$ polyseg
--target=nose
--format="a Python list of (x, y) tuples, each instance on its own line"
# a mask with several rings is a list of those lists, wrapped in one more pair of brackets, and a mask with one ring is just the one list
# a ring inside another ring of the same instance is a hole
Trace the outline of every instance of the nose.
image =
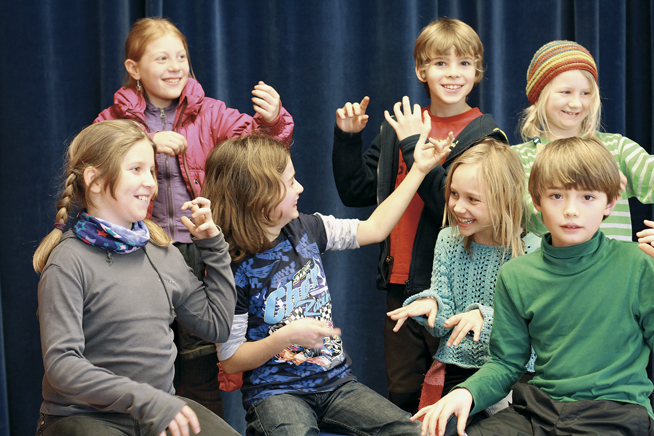
[(450, 202), (450, 208), (455, 214), (459, 214), (460, 215), (465, 213), (466, 211), (459, 200), (455, 199), (451, 199)]
[(299, 182), (299, 181), (296, 180), (297, 188), (297, 190), (298, 194), (302, 193), (304, 190), (303, 184), (302, 186)]
[(177, 71), (180, 69), (180, 65), (178, 60), (175, 58), (171, 58), (168, 69), (171, 71)]
[(571, 199), (570, 199), (565, 202), (564, 211), (564, 216), (569, 217), (576, 217), (580, 214), (579, 213), (577, 205), (575, 201)]
[(153, 172), (146, 171), (148, 172), (144, 172), (143, 183), (143, 185), (147, 187), (151, 187), (156, 186), (156, 179), (152, 173)]
[(459, 75), (459, 68), (458, 63), (454, 62), (455, 63), (450, 63), (448, 67), (447, 74), (450, 77), (458, 77)]
[(576, 108), (581, 106), (580, 99), (580, 97), (578, 93), (572, 93), (569, 102), (569, 106), (572, 107)]

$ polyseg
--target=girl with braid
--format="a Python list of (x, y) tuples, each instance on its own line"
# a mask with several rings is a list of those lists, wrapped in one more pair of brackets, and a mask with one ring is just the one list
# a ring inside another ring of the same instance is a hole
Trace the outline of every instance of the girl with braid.
[[(188, 425), (195, 434), (238, 435), (222, 419), (194, 401), (175, 396), (173, 381), (176, 350), (170, 325), (175, 317), (197, 335), (213, 342), (223, 342), (229, 337), (235, 302), (235, 290), (227, 244), (212, 219), (209, 200), (199, 197), (183, 204), (182, 209), (191, 211), (191, 218), (183, 217), (182, 222), (192, 235), (206, 265), (204, 282), (199, 281), (161, 227), (145, 219), (150, 201), (157, 195), (155, 160), (156, 146), (135, 121), (102, 121), (86, 128), (74, 139), (69, 148), (65, 187), (57, 208), (55, 227), (42, 241), (33, 258), (34, 269), (42, 275), (38, 287), (38, 309), (44, 366), (43, 399), (36, 435), (167, 435), (189, 435)], [(64, 233), (69, 217), (75, 212), (70, 229)]]

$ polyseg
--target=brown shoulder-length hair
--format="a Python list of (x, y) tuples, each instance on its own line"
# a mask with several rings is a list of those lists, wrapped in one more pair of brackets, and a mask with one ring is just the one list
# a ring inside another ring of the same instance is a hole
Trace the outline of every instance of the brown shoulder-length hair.
[[(140, 61), (146, 50), (149, 42), (167, 35), (172, 35), (178, 37), (181, 41), (185, 50), (189, 66), (189, 76), (195, 78), (192, 68), (188, 46), (186, 39), (179, 29), (170, 21), (166, 18), (154, 17), (148, 17), (137, 20), (134, 24), (125, 42), (125, 58), (136, 62)], [(136, 81), (127, 72), (124, 81), (124, 87), (136, 87)]]
[[(137, 122), (128, 120), (108, 120), (90, 125), (84, 129), (74, 138), (67, 151), (67, 163), (65, 173), (65, 182), (61, 197), (57, 205), (56, 222), (66, 224), (74, 209), (86, 209), (90, 201), (89, 194), (90, 185), (100, 180), (105, 191), (115, 199), (115, 191), (122, 173), (121, 164), (126, 154), (137, 142), (144, 141), (151, 145), (154, 153), (156, 153), (156, 146), (143, 130)], [(42, 240), (33, 257), (33, 266), (36, 272), (41, 273), (51, 252), (61, 239), (62, 233), (60, 229), (55, 228)], [(163, 230), (151, 221), (145, 220), (146, 224), (150, 230), (151, 242), (160, 246), (170, 245), (170, 240)], [(88, 167), (96, 170), (94, 177), (88, 185), (84, 181), (84, 172)]]
[(214, 222), (221, 227), (229, 246), (229, 252), (233, 262), (241, 261), (246, 255), (256, 254), (270, 247), (267, 229), (277, 223), (271, 213), (281, 201), (286, 192), (281, 176), (288, 163), (291, 154), (284, 144), (267, 136), (256, 134), (230, 139), (216, 146), (205, 162), (205, 179), (201, 194), (212, 202), (212, 213)]
[[(521, 237), (521, 226), (523, 214), (526, 188), (526, 178), (523, 166), (518, 155), (510, 146), (494, 139), (488, 138), (467, 150), (454, 161), (449, 171), (445, 187), (445, 199), (447, 204), (452, 193), (451, 189), (452, 177), (458, 167), (464, 164), (479, 164), (478, 176), (484, 187), (488, 210), (493, 228), (493, 239), (502, 245), (505, 253), (510, 249), (512, 257), (520, 256), (525, 252)], [(446, 205), (447, 218), (451, 226), (456, 228), (457, 219)], [(465, 237), (465, 248), (470, 254), (471, 238)]]

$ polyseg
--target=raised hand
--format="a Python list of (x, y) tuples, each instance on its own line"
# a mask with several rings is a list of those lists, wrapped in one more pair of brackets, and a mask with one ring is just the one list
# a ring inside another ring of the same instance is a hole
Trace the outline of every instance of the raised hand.
[(397, 102), (394, 106), (394, 111), (395, 119), (392, 118), (388, 111), (384, 112), (385, 118), (390, 125), (394, 128), (398, 140), (401, 141), (410, 136), (421, 133), (423, 125), (423, 119), (420, 106), (416, 103), (412, 113), (410, 102), (408, 97), (404, 96), (401, 102)]
[(427, 136), (429, 135), (431, 127), (431, 119), (428, 113), (425, 111), (422, 128), (421, 135), (414, 149), (414, 162), (413, 166), (425, 174), (426, 174), (439, 164), (450, 152), (450, 148), (454, 138), (452, 131), (445, 140), (437, 140), (430, 137), (427, 143)]
[(366, 112), (370, 99), (367, 96), (362, 99), (361, 103), (353, 103), (347, 102), (343, 107), (336, 110), (336, 124), (342, 131), (350, 133), (358, 133), (364, 129), (368, 121), (369, 117)]
[(474, 331), (474, 336), (473, 340), (476, 342), (480, 339), (480, 334), (483, 323), (483, 317), (479, 309), (474, 309), (474, 310), (455, 315), (449, 318), (444, 325), (447, 328), (455, 327), (450, 336), (447, 343), (447, 346), (457, 346), (470, 331)]
[(254, 109), (263, 119), (267, 124), (271, 124), (278, 118), (281, 108), (281, 100), (279, 95), (273, 87), (266, 84), (260, 80), (251, 93), (255, 96), (251, 99), (254, 104)]
[[(189, 424), (194, 434), (199, 434), (201, 430), (199, 422), (195, 413), (188, 405), (185, 405), (170, 423), (167, 428), (170, 432), (172, 436), (189, 436)], [(166, 436), (166, 432), (165, 430), (158, 436)]]
[(173, 131), (159, 131), (153, 137), (153, 141), (157, 148), (157, 153), (163, 153), (174, 156), (184, 153), (188, 146), (186, 138), (182, 135)]
[(387, 313), (390, 319), (398, 321), (392, 331), (397, 332), (409, 317), (428, 315), (428, 325), (433, 328), (438, 309), (438, 306), (436, 300), (432, 298), (419, 298), (410, 304)]
[(221, 232), (219, 230), (213, 221), (211, 210), (211, 201), (202, 197), (197, 197), (196, 199), (184, 203), (180, 210), (184, 210), (191, 209), (194, 222), (184, 215), (181, 219), (182, 222), (193, 236), (199, 239), (204, 239), (216, 236)]

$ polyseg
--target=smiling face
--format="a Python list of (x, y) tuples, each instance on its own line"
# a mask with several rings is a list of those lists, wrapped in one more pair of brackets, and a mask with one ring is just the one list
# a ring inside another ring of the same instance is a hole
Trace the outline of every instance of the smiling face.
[(591, 84), (587, 78), (580, 70), (572, 70), (561, 73), (550, 82), (545, 110), (551, 133), (547, 135), (550, 140), (575, 136), (583, 136), (582, 123), (589, 114), (591, 103), (591, 95), (592, 89)]
[(478, 175), (480, 170), (480, 164), (461, 164), (454, 170), (450, 187), (450, 195), (448, 199), (448, 208), (456, 218), (459, 232), (466, 237), (471, 237), (474, 242), (485, 245), (501, 245), (493, 239), (493, 228), (488, 206), (484, 184)]
[(272, 218), (278, 220), (275, 226), (276, 232), (272, 231), (270, 233), (275, 233), (275, 237), (279, 234), (279, 230), (292, 220), (299, 217), (299, 213), (297, 207), (297, 203), (299, 196), (304, 190), (303, 186), (295, 179), (295, 172), (293, 164), (290, 158), (288, 158), (287, 165), (281, 176), (281, 182), (285, 189), (285, 194), (281, 202), (275, 208), (272, 213)]
[[(155, 157), (152, 144), (146, 140), (142, 140), (135, 143), (125, 155), (121, 163), (121, 171), (119, 180), (115, 187), (114, 195), (103, 185), (102, 181), (92, 182), (90, 189), (91, 201), (87, 206), (87, 210), (90, 215), (103, 219), (131, 230), (133, 223), (144, 219), (147, 214), (149, 203), (156, 193)], [(94, 171), (90, 168), (84, 171), (86, 177), (86, 171)]]
[(189, 65), (186, 51), (182, 41), (176, 36), (167, 34), (148, 43), (144, 54), (138, 62), (129, 59), (125, 61), (125, 66), (132, 77), (140, 81), (145, 91), (146, 98), (154, 105), (159, 108), (169, 107), (173, 100), (178, 99), (187, 82), (189, 74)]
[(606, 193), (600, 191), (569, 189), (560, 188), (555, 186), (544, 191), (540, 198), (540, 204), (534, 203), (535, 209), (542, 213), (543, 222), (552, 235), (552, 245), (558, 247), (566, 247), (580, 244), (589, 241), (599, 228), (604, 217), (610, 215), (616, 202), (608, 203)]
[(477, 72), (474, 65), (474, 58), (469, 55), (459, 55), (453, 45), (446, 54), (435, 56), (424, 71), (416, 66), (416, 75), (421, 82), (428, 84), (431, 101), (431, 111), (433, 115), (444, 117), (457, 115), (470, 109), (466, 102), (466, 98), (474, 86)]

